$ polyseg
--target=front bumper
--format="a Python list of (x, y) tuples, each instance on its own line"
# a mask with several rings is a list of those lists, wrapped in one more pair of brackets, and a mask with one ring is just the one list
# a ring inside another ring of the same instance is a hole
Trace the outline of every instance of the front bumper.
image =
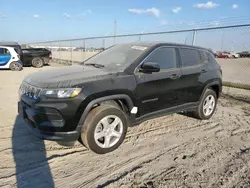
[[(64, 141), (66, 142), (75, 141), (79, 138), (81, 127), (77, 123), (74, 116), (76, 112), (72, 108), (78, 109), (74, 106), (76, 105), (72, 106), (72, 101), (68, 102), (43, 104), (44, 103), (35, 104), (37, 103), (32, 103), (28, 97), (24, 96), (18, 103), (18, 113), (25, 121), (29, 126), (34, 134), (41, 139), (57, 141)], [(73, 101), (74, 104), (77, 101)]]

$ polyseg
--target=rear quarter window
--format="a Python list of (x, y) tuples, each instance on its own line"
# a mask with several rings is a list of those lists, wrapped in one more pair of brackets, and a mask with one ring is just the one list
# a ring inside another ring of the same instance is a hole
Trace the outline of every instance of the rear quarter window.
[(200, 51), (201, 57), (201, 62), (204, 63), (208, 63), (209, 61), (209, 59), (207, 53), (204, 51)]
[(208, 56), (208, 61), (212, 63), (217, 63), (216, 59), (215, 58), (210, 52), (206, 52), (207, 58)]
[(19, 54), (18, 50), (19, 49), (15, 48), (14, 49), (17, 54)]
[(180, 54), (182, 62), (182, 67), (185, 67), (197, 65), (201, 63), (201, 57), (198, 51), (199, 50), (194, 49), (182, 48), (180, 48)]

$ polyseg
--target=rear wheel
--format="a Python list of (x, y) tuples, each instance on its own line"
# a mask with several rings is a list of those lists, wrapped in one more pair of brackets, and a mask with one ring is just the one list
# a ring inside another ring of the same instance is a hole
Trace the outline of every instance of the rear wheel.
[(127, 131), (127, 119), (125, 113), (121, 109), (113, 105), (105, 104), (95, 108), (91, 110), (87, 117), (83, 126), (80, 138), (80, 142), (88, 148), (94, 152), (98, 154), (104, 154), (113, 151), (119, 147), (123, 141), (126, 135)]
[(32, 62), (32, 66), (36, 68), (40, 68), (43, 67), (44, 63), (43, 59), (39, 57), (37, 57), (33, 59)]
[(210, 119), (213, 115), (215, 111), (217, 104), (217, 95), (214, 90), (210, 89), (207, 89), (202, 97), (202, 98), (197, 109), (194, 113), (194, 116), (199, 119), (204, 120)]
[(21, 71), (22, 69), (22, 65), (20, 63), (16, 62), (12, 62), (9, 67), (12, 71)]

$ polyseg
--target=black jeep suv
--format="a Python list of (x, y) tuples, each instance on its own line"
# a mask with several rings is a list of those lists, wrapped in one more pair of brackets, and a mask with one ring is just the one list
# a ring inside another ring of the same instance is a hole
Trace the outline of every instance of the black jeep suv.
[(62, 142), (72, 142), (78, 140), (85, 146), (96, 153), (101, 154), (110, 152), (118, 148), (125, 138), (128, 126), (136, 125), (146, 120), (171, 113), (184, 112), (190, 113), (200, 119), (209, 119), (213, 114), (222, 89), (222, 72), (213, 55), (208, 49), (198, 47), (179, 44), (165, 43), (130, 43), (113, 46), (93, 56), (80, 65), (74, 65), (69, 67), (53, 68), (49, 70), (37, 72), (26, 77), (20, 87), (20, 100), (18, 104), (18, 109), (19, 113), (27, 122), (33, 130), (35, 134), (44, 139)]

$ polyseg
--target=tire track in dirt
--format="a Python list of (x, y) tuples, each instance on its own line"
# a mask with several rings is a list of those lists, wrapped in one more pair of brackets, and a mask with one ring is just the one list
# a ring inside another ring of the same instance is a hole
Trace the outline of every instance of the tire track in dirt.
[[(11, 103), (10, 110), (5, 112), (7, 116), (1, 124), (0, 129), (2, 133), (0, 140), (0, 150), (3, 161), (0, 167), (0, 185), (16, 187), (16, 178), (25, 177), (29, 177), (30, 179), (41, 178), (40, 174), (51, 170), (55, 187), (91, 187), (107, 185), (107, 187), (120, 187), (125, 185), (128, 187), (193, 187), (207, 187), (213, 180), (218, 187), (222, 181), (225, 187), (232, 187), (232, 185), (247, 185), (247, 183), (238, 184), (241, 182), (247, 182), (250, 172), (246, 167), (249, 163), (250, 156), (247, 151), (250, 141), (249, 123), (250, 105), (228, 97), (223, 97), (219, 100), (218, 109), (212, 119), (208, 121), (201, 121), (178, 114), (171, 115), (147, 121), (136, 127), (130, 128), (124, 143), (117, 150), (110, 154), (99, 156), (87, 150), (80, 144), (76, 144), (71, 147), (64, 147), (51, 142), (43, 142), (45, 147), (36, 147), (36, 138), (25, 139), (28, 133), (20, 129), (20, 134), (14, 136), (16, 142), (24, 140), (16, 151), (15, 156), (28, 154), (34, 156), (31, 162), (20, 163), (16, 166), (13, 162), (12, 143), (13, 119), (16, 119), (16, 112), (12, 112), (16, 106), (13, 95)], [(45, 160), (35, 160), (40, 154), (45, 155)], [(22, 168), (19, 174), (15, 174), (16, 167)], [(242, 152), (239, 148), (245, 148), (242, 154), (237, 156), (237, 152)], [(240, 126), (238, 130), (231, 131), (236, 128)], [(31, 188), (37, 185), (31, 184)], [(46, 164), (50, 167), (46, 169)], [(230, 171), (233, 171), (232, 176)]]
[[(120, 180), (120, 179), (133, 172), (137, 171), (137, 170), (142, 168), (146, 165), (148, 165), (153, 162), (160, 158), (162, 156), (166, 154), (166, 153), (179, 147), (179, 145), (176, 146), (173, 146), (158, 153), (159, 154), (155, 153), (146, 155), (141, 155), (139, 159), (137, 160), (133, 160), (133, 162), (132, 163), (128, 163), (125, 165), (120, 166), (116, 171), (111, 171), (112, 173), (107, 176), (104, 176), (96, 181), (94, 181), (95, 179), (92, 180), (90, 184), (82, 184), (79, 186), (76, 187), (85, 187), (83, 186), (90, 187), (96, 187), (98, 184), (98, 187), (102, 187), (107, 186), (115, 182)], [(114, 178), (109, 178), (113, 176), (117, 176)]]
[[(199, 158), (200, 162), (200, 165), (196, 165), (199, 166), (196, 168), (202, 168), (203, 163), (204, 165), (204, 161), (210, 161), (206, 163), (210, 164), (208, 163), (216, 164), (216, 159), (217, 161), (218, 157), (215, 158), (214, 156), (218, 156), (222, 158), (226, 158), (228, 155), (229, 154), (225, 153), (223, 149), (228, 141), (224, 141), (226, 142), (221, 144), (219, 140), (214, 140), (214, 138), (211, 134), (210, 138), (203, 138), (206, 140), (197, 142), (192, 143), (192, 144), (204, 142), (204, 143), (211, 142), (211, 143), (210, 147), (214, 149), (212, 150), (208, 150), (207, 147), (204, 147), (204, 149), (197, 153), (202, 153), (203, 155), (203, 157), (200, 155), (195, 154), (191, 156), (197, 156), (194, 158), (198, 158), (195, 162), (195, 163), (199, 162), (197, 161)], [(208, 122), (204, 124), (204, 126), (209, 125), (209, 127), (207, 127), (204, 129), (202, 129), (202, 131), (207, 132), (213, 130), (214, 130), (214, 135), (218, 130), (218, 126), (220, 130), (221, 129), (227, 125), (227, 122), (223, 122), (225, 123), (219, 121), (219, 123)], [(207, 181), (209, 181), (208, 179), (204, 179), (203, 175), (200, 173), (198, 173), (197, 172), (195, 176), (193, 172), (193, 176), (194, 180), (196, 176), (197, 180), (199, 181), (201, 185), (207, 185)], [(226, 140), (228, 137), (225, 135), (222, 136), (224, 137), (220, 137), (220, 140)], [(186, 179), (187, 179), (187, 176), (181, 176), (181, 178)], [(178, 180), (178, 176), (177, 175), (175, 181), (177, 181)], [(233, 122), (234, 125), (238, 123), (237, 122)], [(217, 146), (213, 144), (218, 143), (218, 146)], [(181, 149), (185, 150), (188, 148), (183, 148)], [(123, 185), (127, 183), (125, 182), (121, 183), (123, 184)], [(219, 118), (217, 117), (215, 117), (215, 120)], [(198, 127), (199, 123), (198, 125), (192, 127)], [(176, 170), (172, 170), (174, 171), (169, 174), (171, 174)], [(162, 174), (164, 174), (164, 171), (162, 171)], [(231, 116), (232, 118), (234, 117), (232, 116)], [(207, 155), (206, 153), (207, 150)], [(149, 181), (151, 180), (146, 180)]]

